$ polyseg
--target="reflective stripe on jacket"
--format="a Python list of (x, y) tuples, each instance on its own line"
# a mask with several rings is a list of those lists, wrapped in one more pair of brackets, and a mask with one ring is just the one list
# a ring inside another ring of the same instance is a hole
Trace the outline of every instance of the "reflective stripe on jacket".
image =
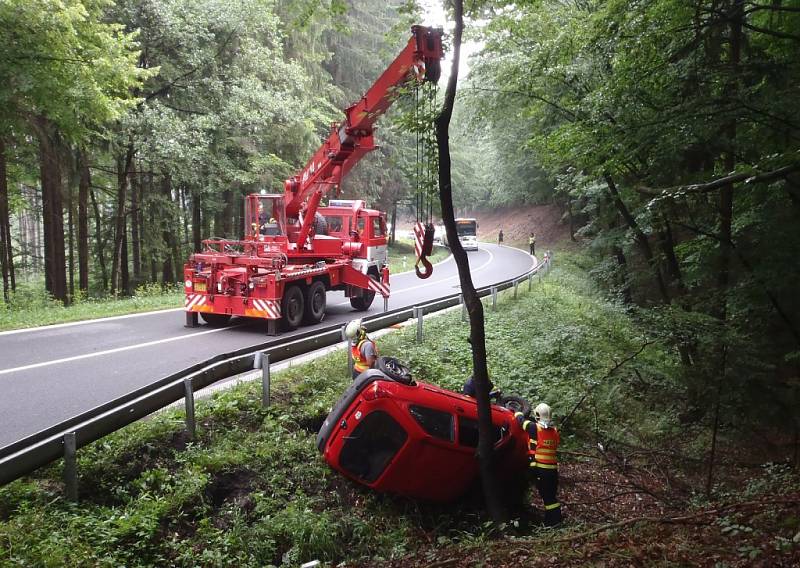
[(534, 457), (535, 467), (550, 469), (557, 469), (557, 458), (556, 454), (560, 439), (558, 431), (555, 427), (548, 428), (544, 428), (537, 423), (536, 426), (536, 436), (537, 440), (534, 451)]
[(363, 372), (371, 368), (362, 354), (362, 346), (367, 342), (372, 343), (375, 350), (376, 359), (378, 355), (377, 345), (371, 340), (366, 337), (357, 343), (353, 345), (351, 350), (354, 364), (355, 371), (359, 373)]

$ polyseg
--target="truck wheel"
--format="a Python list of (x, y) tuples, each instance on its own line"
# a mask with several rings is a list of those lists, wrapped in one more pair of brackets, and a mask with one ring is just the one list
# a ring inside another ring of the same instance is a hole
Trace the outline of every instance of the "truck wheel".
[(316, 280), (306, 289), (305, 304), (305, 323), (311, 325), (321, 322), (325, 315), (326, 307), (326, 289), (323, 282)]
[(530, 403), (521, 397), (513, 396), (507, 396), (503, 395), (498, 400), (498, 404), (514, 412), (520, 412), (527, 418), (531, 411), (531, 407)]
[(288, 330), (293, 330), (300, 326), (304, 317), (304, 298), (302, 290), (296, 285), (291, 285), (286, 288), (284, 293), (282, 302), (283, 318), (286, 324)]
[(201, 312), (200, 316), (209, 326), (214, 327), (223, 327), (227, 325), (231, 317), (230, 315), (224, 314), (203, 313)]
[[(351, 297), (350, 300), (351, 306), (358, 311), (365, 311), (369, 309), (374, 299), (376, 293), (372, 290), (362, 290), (362, 295), (357, 297)], [(374, 281), (378, 281), (377, 275), (373, 273), (369, 273), (368, 276)]]

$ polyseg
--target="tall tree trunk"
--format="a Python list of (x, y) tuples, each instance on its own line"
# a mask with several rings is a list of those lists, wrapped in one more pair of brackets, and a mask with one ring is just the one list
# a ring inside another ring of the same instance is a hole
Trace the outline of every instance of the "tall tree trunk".
[(192, 206), (192, 232), (193, 250), (198, 253), (201, 249), (202, 231), (201, 210), (199, 192), (194, 192), (191, 194)]
[(621, 276), (619, 284), (620, 284), (623, 301), (624, 305), (630, 305), (632, 302), (632, 296), (626, 256), (622, 248), (618, 245), (612, 245), (612, 252), (616, 260)]
[(134, 152), (132, 143), (127, 148), (124, 156), (120, 156), (117, 161), (117, 209), (115, 219), (114, 244), (112, 259), (111, 286), (111, 295), (116, 294), (119, 284), (118, 280), (121, 270), (122, 249), (126, 228), (126, 203), (127, 197), (128, 175), (130, 170)]
[(653, 253), (648, 238), (639, 226), (636, 220), (630, 212), (621, 197), (610, 173), (604, 173), (604, 177), (611, 195), (613, 201), (619, 212), (634, 235), (634, 239), (646, 260), (652, 272), (658, 288), (662, 301), (666, 304), (670, 303), (670, 297), (663, 276)]
[(141, 227), (140, 221), (141, 217), (142, 185), (140, 167), (137, 167), (130, 177), (131, 203), (131, 247), (134, 282), (138, 285), (141, 278), (141, 268), (142, 264), (141, 257)]
[(89, 258), (88, 200), (90, 184), (90, 172), (88, 164), (88, 160), (84, 150), (82, 149), (78, 151), (78, 165), (80, 173), (79, 182), (78, 209), (78, 255), (79, 289), (84, 296), (88, 296)]
[(74, 209), (74, 187), (77, 182), (78, 167), (76, 162), (70, 165), (70, 174), (68, 182), (67, 204), (68, 210), (67, 218), (68, 220), (68, 243), (67, 241), (68, 251), (67, 259), (68, 265), (68, 293), (69, 301), (73, 302), (75, 297), (74, 280), (74, 243), (75, 239), (74, 232), (74, 217), (73, 213)]
[(391, 226), (390, 244), (394, 245), (396, 241), (396, 228), (397, 212), (398, 200), (394, 199), (392, 203)]
[[(164, 224), (163, 235), (163, 239), (168, 251), (165, 255), (162, 267), (162, 284), (165, 288), (175, 282), (175, 273), (173, 269), (173, 252), (175, 248), (175, 240), (174, 229), (169, 222)], [(171, 181), (169, 175), (164, 174), (162, 181), (162, 193), (167, 201), (172, 202)]]
[(8, 197), (7, 174), (5, 143), (4, 139), (0, 136), (0, 269), (2, 273), (3, 298), (5, 302), (9, 302), (10, 284), (10, 274), (13, 269), (13, 254), (11, 254), (10, 223)]
[(103, 238), (102, 215), (101, 217), (100, 209), (93, 190), (89, 187), (89, 193), (93, 209), (95, 219), (97, 256), (101, 271), (102, 287), (103, 292), (108, 291), (109, 280), (105, 257), (105, 239)]
[(46, 117), (36, 116), (31, 120), (39, 141), (40, 172), (42, 187), (42, 205), (44, 234), (45, 286), (54, 298), (66, 304), (68, 302), (67, 293), (65, 248), (64, 242), (62, 180), (59, 148), (60, 140), (54, 125)]
[(478, 455), (482, 482), (487, 508), (492, 519), (499, 522), (507, 519), (507, 513), (495, 470), (493, 456), (494, 441), (489, 398), (489, 383), (486, 354), (483, 306), (473, 284), (467, 256), (459, 241), (456, 230), (452, 194), (451, 163), (449, 144), (449, 126), (455, 101), (463, 23), (463, 0), (454, 0), (455, 27), (452, 43), (452, 68), (447, 86), (442, 111), (435, 120), (436, 136), (439, 155), (439, 187), (442, 215), (451, 249), (458, 268), (461, 289), (470, 319), (470, 341), (472, 348), (473, 373), (478, 409), (478, 426), (479, 432)]
[(132, 292), (130, 281), (128, 249), (128, 242), (127, 227), (123, 234), (121, 251), (120, 274), (120, 279), (121, 283), (120, 288), (121, 293), (126, 296), (130, 296)]
[[(717, 297), (716, 316), (721, 320), (724, 331), (727, 319), (727, 297), (730, 278), (731, 257), (733, 252), (732, 227), (733, 213), (733, 185), (729, 184), (720, 189), (719, 204), (719, 225), (720, 243), (717, 282), (718, 292)], [(731, 75), (726, 86), (726, 95), (735, 100), (738, 90), (739, 63), (741, 56), (742, 24), (744, 5), (744, 0), (733, 0), (730, 6), (729, 31), (729, 47)], [(716, 378), (717, 384), (715, 395), (715, 414), (708, 468), (706, 496), (710, 498), (713, 485), (713, 475), (722, 391), (725, 380), (728, 346), (724, 338), (719, 347), (719, 372)], [(736, 164), (736, 148), (737, 126), (736, 119), (732, 118), (726, 127), (727, 140), (728, 146), (723, 157), (724, 171), (729, 172), (734, 171)]]

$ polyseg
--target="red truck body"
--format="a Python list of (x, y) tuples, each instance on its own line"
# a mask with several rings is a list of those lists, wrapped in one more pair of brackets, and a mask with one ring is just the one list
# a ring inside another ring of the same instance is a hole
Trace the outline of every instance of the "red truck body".
[(408, 44), (363, 97), (345, 110), (345, 120), (332, 126), (328, 137), (300, 172), (285, 182), (283, 194), (252, 194), (245, 197), (245, 234), (242, 240), (211, 239), (203, 241), (203, 250), (194, 253), (184, 267), (185, 303), (187, 325), (196, 326), (198, 313), (209, 325), (223, 325), (233, 316), (267, 319), (269, 334), (277, 333), (276, 322), (282, 321), (288, 329), (321, 321), (325, 314), (327, 290), (343, 290), (355, 309), (361, 311), (369, 308), (376, 293), (389, 298), (389, 280), (385, 213), (367, 208), (363, 200), (333, 201), (320, 208), (321, 199), (331, 191), (337, 191), (342, 179), (366, 153), (374, 149), (374, 124), (393, 102), (398, 88), (411, 82), (438, 81), (442, 53), (441, 30), (414, 25)]

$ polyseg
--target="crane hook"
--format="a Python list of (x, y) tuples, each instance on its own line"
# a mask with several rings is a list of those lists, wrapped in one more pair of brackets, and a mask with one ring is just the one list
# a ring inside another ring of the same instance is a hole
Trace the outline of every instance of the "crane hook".
[[(425, 225), (418, 221), (414, 227), (415, 241), (415, 251), (417, 256), (417, 260), (415, 264), (415, 272), (419, 278), (425, 279), (431, 276), (433, 270), (433, 266), (427, 258), (432, 252), (433, 246), (433, 240), (435, 228), (431, 222)], [(421, 263), (425, 269), (424, 273), (418, 268)]]

